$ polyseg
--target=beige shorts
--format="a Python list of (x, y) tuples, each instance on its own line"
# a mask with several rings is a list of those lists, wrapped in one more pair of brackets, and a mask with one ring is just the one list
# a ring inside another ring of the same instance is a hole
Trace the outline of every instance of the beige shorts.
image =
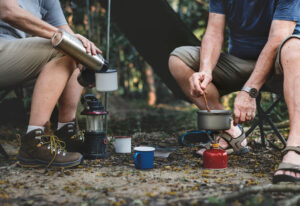
[[(245, 60), (226, 53), (221, 53), (220, 57), (214, 70), (213, 71), (213, 82), (218, 89), (221, 95), (227, 94), (236, 91), (240, 90), (244, 84), (248, 79), (254, 69), (256, 62), (255, 60)], [(270, 91), (277, 92), (281, 91), (282, 87), (283, 71), (280, 60), (280, 52), (283, 45), (288, 39), (293, 38), (299, 38), (300, 40), (300, 35), (292, 35), (283, 41), (279, 47), (277, 51), (277, 55), (274, 64), (272, 72), (269, 77), (265, 85), (265, 89)], [(175, 49), (170, 55), (176, 56), (182, 60), (188, 66), (195, 71), (199, 71), (200, 59), (200, 47), (194, 46), (183, 46)]]
[(23, 85), (27, 83), (35, 80), (43, 68), (45, 64), (46, 64), (53, 59), (62, 56), (62, 54), (52, 47), (50, 40), (42, 38), (36, 37), (31, 38), (12, 40), (0, 39), (0, 89), (12, 87), (18, 85)]

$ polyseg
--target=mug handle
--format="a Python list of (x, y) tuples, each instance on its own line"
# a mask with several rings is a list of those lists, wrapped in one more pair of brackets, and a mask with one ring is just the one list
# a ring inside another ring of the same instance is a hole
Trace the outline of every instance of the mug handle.
[(138, 168), (139, 167), (140, 161), (138, 161), (138, 157), (140, 156), (140, 152), (135, 152), (134, 156), (134, 160), (135, 166), (136, 164)]

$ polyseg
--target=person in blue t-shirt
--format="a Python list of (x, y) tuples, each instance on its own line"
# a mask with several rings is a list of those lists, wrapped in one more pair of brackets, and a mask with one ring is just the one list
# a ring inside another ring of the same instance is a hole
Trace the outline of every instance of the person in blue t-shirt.
[[(86, 48), (87, 52), (94, 55), (101, 52), (93, 43), (84, 37), (78, 34), (74, 34), (68, 25), (63, 13), (59, 0), (0, 0), (0, 89), (9, 88), (25, 84), (36, 79), (32, 100), (29, 124), (26, 135), (21, 138), (22, 143), (18, 156), (19, 165), (30, 167), (47, 166), (52, 165), (58, 167), (70, 167), (80, 164), (82, 160), (79, 147), (83, 145), (81, 137), (77, 135), (74, 121), (78, 102), (83, 88), (77, 83), (77, 77), (80, 72), (75, 61), (69, 57), (64, 55), (53, 48), (50, 39), (58, 29), (63, 29), (72, 34), (81, 41)], [(58, 127), (56, 132), (57, 136), (44, 134), (44, 126), (50, 118), (50, 116), (57, 102), (59, 102), (59, 120)], [(65, 150), (65, 144), (65, 140), (68, 151)]]
[[(200, 47), (185, 46), (177, 48), (171, 53), (169, 61), (170, 72), (181, 87), (186, 96), (201, 109), (205, 109), (202, 95), (205, 91), (211, 109), (225, 109), (220, 100), (220, 96), (235, 91), (239, 91), (234, 101), (234, 118), (230, 129), (221, 134), (219, 142), (222, 148), (233, 151), (236, 155), (248, 152), (244, 131), (237, 124), (253, 120), (256, 110), (255, 98), (263, 85), (268, 89), (277, 91), (283, 87), (290, 118), (290, 132), (282, 163), (274, 175), (273, 182), (290, 181), (295, 182), (300, 180), (300, 134), (298, 130), (300, 123), (300, 96), (296, 93), (300, 87), (300, 9), (300, 0), (210, 0), (210, 10), (207, 28)], [(224, 31), (226, 24), (229, 29), (229, 46), (228, 53), (221, 53), (222, 46), (224, 39)], [(205, 149), (201, 149), (197, 152), (201, 155)]]

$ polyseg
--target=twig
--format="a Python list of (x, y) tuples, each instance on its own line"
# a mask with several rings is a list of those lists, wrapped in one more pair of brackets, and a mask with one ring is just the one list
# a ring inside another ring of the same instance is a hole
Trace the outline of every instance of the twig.
[(232, 193), (228, 195), (222, 197), (219, 199), (223, 199), (226, 201), (230, 201), (250, 194), (262, 192), (300, 192), (300, 185), (276, 185), (268, 184), (270, 185), (256, 186), (252, 187), (244, 189), (244, 190)]
[[(250, 194), (253, 194), (263, 192), (300, 192), (300, 185), (274, 185), (271, 184), (267, 185), (259, 186), (255, 186), (248, 188), (244, 189), (240, 191), (234, 192), (228, 195), (220, 196), (222, 197), (211, 196), (212, 198), (216, 198), (221, 202), (227, 202), (232, 201)], [(192, 197), (190, 198), (180, 198), (173, 200), (168, 201), (168, 204), (173, 204), (177, 202), (184, 202), (193, 201), (199, 202), (204, 201), (210, 198), (210, 197), (201, 198), (197, 197)], [(296, 202), (300, 199), (300, 195), (296, 196), (287, 203), (285, 204), (290, 204), (287, 206), (290, 206)]]
[(288, 206), (297, 205), (297, 203), (300, 199), (300, 195), (297, 195), (292, 198), (287, 200), (280, 203), (278, 204), (284, 206)]
[(4, 166), (0, 167), (0, 170), (5, 169), (9, 169), (13, 168), (17, 166), (17, 161), (16, 163), (12, 163), (14, 164), (8, 166)]

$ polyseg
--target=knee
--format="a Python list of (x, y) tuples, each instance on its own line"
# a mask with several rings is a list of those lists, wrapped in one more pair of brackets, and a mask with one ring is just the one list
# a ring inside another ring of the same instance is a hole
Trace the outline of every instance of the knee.
[(77, 63), (76, 65), (75, 59), (74, 61), (71, 57), (67, 56), (63, 56), (58, 58), (57, 57), (56, 64), (57, 64), (65, 69), (65, 70), (70, 72), (71, 75), (75, 70), (77, 67)]
[(174, 56), (171, 55), (169, 58), (169, 63), (168, 61), (169, 69), (169, 70), (171, 74), (174, 78), (178, 78), (176, 77), (180, 76), (181, 71), (180, 68), (181, 68), (180, 65), (182, 64), (180, 59), (178, 57)]
[(169, 59), (168, 64), (170, 72), (172, 72), (176, 67), (177, 61), (177, 57), (175, 56), (170, 56)]
[(300, 57), (300, 39), (296, 38), (292, 38), (288, 40), (283, 44), (283, 45), (281, 49), (280, 57), (281, 61), (281, 64), (284, 66), (282, 67), (287, 66), (291, 63), (296, 62), (294, 61), (299, 61)]

